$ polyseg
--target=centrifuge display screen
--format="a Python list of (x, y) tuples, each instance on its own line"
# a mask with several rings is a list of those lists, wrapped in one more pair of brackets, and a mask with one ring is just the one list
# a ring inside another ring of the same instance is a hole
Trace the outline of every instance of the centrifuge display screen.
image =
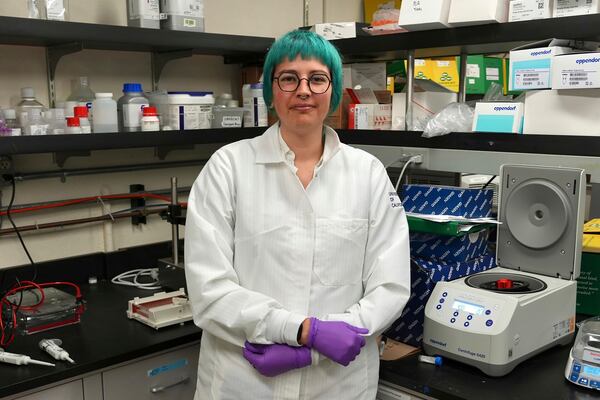
[(600, 367), (595, 367), (587, 365), (584, 365), (583, 368), (583, 373), (587, 375), (596, 376), (600, 377)]
[(485, 309), (483, 306), (475, 304), (457, 300), (455, 300), (452, 305), (452, 308), (472, 314), (481, 315), (484, 313)]

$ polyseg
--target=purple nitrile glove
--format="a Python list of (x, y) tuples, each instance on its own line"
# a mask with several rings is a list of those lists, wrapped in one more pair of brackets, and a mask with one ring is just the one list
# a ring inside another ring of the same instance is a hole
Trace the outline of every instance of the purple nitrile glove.
[(322, 321), (315, 318), (310, 318), (310, 329), (306, 347), (312, 348), (334, 361), (346, 367), (360, 353), (361, 349), (366, 343), (365, 338), (361, 336), (369, 333), (368, 329), (357, 327), (341, 321)]
[(311, 351), (308, 347), (294, 347), (283, 344), (261, 345), (263, 344), (253, 344), (246, 341), (243, 351), (244, 356), (263, 376), (272, 377), (291, 370), (308, 366), (312, 364)]

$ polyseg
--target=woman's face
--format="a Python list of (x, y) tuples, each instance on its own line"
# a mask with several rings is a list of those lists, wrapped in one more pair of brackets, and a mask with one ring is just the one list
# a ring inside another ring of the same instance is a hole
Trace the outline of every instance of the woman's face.
[[(332, 91), (330, 82), (331, 78), (329, 68), (316, 59), (302, 59), (300, 55), (291, 61), (286, 59), (275, 68), (272, 87), (273, 95), (273, 104), (282, 125), (293, 130), (302, 129), (320, 129), (329, 111)], [(293, 90), (297, 82), (300, 78), (298, 88)]]

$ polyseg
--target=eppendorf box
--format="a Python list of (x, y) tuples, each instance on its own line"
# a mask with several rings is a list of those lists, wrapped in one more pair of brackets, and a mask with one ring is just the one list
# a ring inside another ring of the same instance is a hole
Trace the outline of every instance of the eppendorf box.
[(474, 119), (472, 129), (475, 132), (519, 133), (523, 133), (524, 109), (524, 103), (488, 103), (480, 102), (476, 104)]
[(509, 6), (509, 11), (508, 22), (514, 22), (530, 20), (552, 18), (552, 0), (511, 0)]
[(554, 0), (553, 11), (553, 17), (567, 17), (571, 16), (592, 14), (600, 12), (600, 0)]
[(509, 90), (550, 89), (552, 82), (552, 63), (555, 56), (572, 52), (571, 48), (565, 47), (552, 46), (550, 47), (516, 50), (510, 52), (510, 61)]
[(555, 57), (552, 64), (552, 89), (572, 89), (595, 88), (600, 88), (600, 53), (576, 53), (562, 55)]
[(398, 25), (410, 31), (447, 28), (448, 24), (448, 18), (451, 0), (423, 0), (419, 1), (405, 0), (401, 5)]

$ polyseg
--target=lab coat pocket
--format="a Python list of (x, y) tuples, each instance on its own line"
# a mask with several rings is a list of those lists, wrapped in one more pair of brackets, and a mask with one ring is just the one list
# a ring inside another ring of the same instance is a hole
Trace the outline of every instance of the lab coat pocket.
[(338, 286), (354, 284), (361, 282), (363, 265), (368, 232), (368, 219), (324, 219), (318, 218), (316, 222), (316, 238), (314, 260), (314, 271), (322, 284), (330, 286)]

